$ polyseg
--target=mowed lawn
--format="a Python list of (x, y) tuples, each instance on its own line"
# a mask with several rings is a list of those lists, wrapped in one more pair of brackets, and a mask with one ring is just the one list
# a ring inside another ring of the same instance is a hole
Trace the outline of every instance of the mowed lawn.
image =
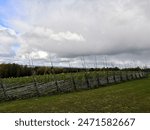
[(146, 78), (146, 79), (131, 81), (115, 85), (104, 87), (99, 88), (97, 89), (87, 90), (76, 92), (51, 96), (28, 99), (24, 100), (10, 101), (2, 103), (0, 103), (0, 112), (37, 112), (35, 113), (44, 112), (42, 113), (49, 112), (91, 112), (89, 113), (98, 112), (130, 112), (150, 112), (150, 78)]

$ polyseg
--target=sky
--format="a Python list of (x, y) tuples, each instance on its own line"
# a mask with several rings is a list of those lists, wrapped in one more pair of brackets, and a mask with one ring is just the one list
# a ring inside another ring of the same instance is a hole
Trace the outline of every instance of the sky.
[(93, 67), (97, 61), (98, 67), (103, 66), (107, 60), (109, 66), (115, 65), (116, 66), (150, 66), (150, 0), (0, 0), (0, 63), (10, 63), (29, 64), (31, 58), (35, 65), (49, 65), (51, 59), (55, 65), (62, 66), (67, 66), (69, 61), (72, 66), (81, 66), (82, 62), (81, 57), (84, 57), (88, 67)]

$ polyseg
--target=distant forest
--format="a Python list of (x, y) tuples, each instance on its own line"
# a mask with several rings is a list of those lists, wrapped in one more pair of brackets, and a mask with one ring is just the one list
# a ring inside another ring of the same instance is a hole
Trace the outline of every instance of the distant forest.
[[(3, 63), (4, 64), (0, 64), (0, 78), (18, 77), (29, 76), (34, 75), (32, 74), (41, 75), (55, 73), (55, 74), (64, 73), (69, 73), (74, 72), (72, 73), (84, 71), (86, 70), (83, 68), (73, 68), (57, 67), (51, 67), (41, 66), (37, 66), (33, 67), (25, 65), (21, 65), (13, 63), (11, 64), (12, 63), (7, 64)], [(114, 68), (98, 68), (100, 69), (91, 68), (85, 69), (88, 71), (92, 71), (107, 70), (105, 69), (110, 70), (118, 70), (120, 69), (116, 67)], [(126, 70), (140, 70), (140, 69), (138, 66), (137, 68), (133, 68), (123, 69)], [(146, 68), (148, 69), (145, 69), (145, 71), (149, 71), (150, 73), (150, 69)]]
[(85, 71), (85, 69), (81, 68), (69, 68), (57, 67), (41, 66), (36, 66), (32, 67), (34, 66), (21, 65), (13, 63), (6, 64), (2, 63), (4, 64), (0, 64), (0, 77), (2, 78), (17, 77), (30, 76), (34, 74), (39, 75), (49, 74), (56, 73), (54, 74), (64, 73), (77, 72), (81, 71)]

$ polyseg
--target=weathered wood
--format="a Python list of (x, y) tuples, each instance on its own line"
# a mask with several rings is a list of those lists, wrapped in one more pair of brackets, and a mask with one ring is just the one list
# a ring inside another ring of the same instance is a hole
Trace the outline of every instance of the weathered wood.
[(1, 78), (0, 80), (0, 87), (2, 88), (5, 99), (7, 100), (8, 98), (6, 91), (5, 85), (3, 83)]
[[(128, 73), (128, 75), (123, 74), (119, 75), (107, 76), (109, 77), (104, 76), (94, 75), (95, 76), (90, 76), (90, 72), (89, 74), (88, 72), (89, 76), (80, 78), (70, 78), (63, 80), (58, 80), (56, 85), (56, 80), (44, 83), (45, 82), (40, 82), (40, 83), (35, 80), (35, 82), (26, 84), (22, 85), (24, 84), (13, 86), (5, 87), (5, 85), (1, 80), (0, 85), (0, 101), (5, 100), (23, 99), (32, 97), (45, 95), (49, 95), (60, 92), (68, 92), (76, 90), (93, 88), (98, 87), (109, 84), (114, 83), (118, 83), (123, 81), (127, 81), (128, 79), (132, 79), (141, 78), (145, 76), (145, 74), (140, 72), (139, 73), (135, 72), (137, 73)], [(59, 87), (59, 91), (57, 90), (58, 85)], [(88, 84), (87, 82), (88, 79)], [(74, 86), (75, 85), (77, 86)]]
[(100, 77), (100, 81), (101, 85), (105, 85), (108, 84), (108, 78), (106, 77)]

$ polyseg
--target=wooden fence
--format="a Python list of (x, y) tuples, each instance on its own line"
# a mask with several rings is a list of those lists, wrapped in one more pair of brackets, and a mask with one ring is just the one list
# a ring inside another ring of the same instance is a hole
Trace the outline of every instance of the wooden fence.
[(34, 82), (26, 84), (20, 85), (19, 84), (17, 85), (13, 84), (8, 86), (7, 84), (3, 83), (3, 80), (0, 81), (0, 101), (12, 100), (17, 99), (23, 99), (33, 97), (48, 95), (52, 95), (54, 94), (67, 92), (80, 90), (85, 89), (90, 89), (105, 86), (110, 84), (114, 84), (123, 82), (125, 81), (143, 78), (147, 75), (143, 72), (131, 72), (133, 73), (128, 73), (124, 74), (120, 73), (121, 74), (117, 74), (106, 76), (101, 76), (97, 74), (96, 76), (90, 76), (90, 73), (84, 76), (86, 77), (82, 78), (78, 78), (74, 77), (76, 75), (72, 75), (70, 79), (62, 80), (57, 80), (44, 83), (36, 81), (36, 79)]

